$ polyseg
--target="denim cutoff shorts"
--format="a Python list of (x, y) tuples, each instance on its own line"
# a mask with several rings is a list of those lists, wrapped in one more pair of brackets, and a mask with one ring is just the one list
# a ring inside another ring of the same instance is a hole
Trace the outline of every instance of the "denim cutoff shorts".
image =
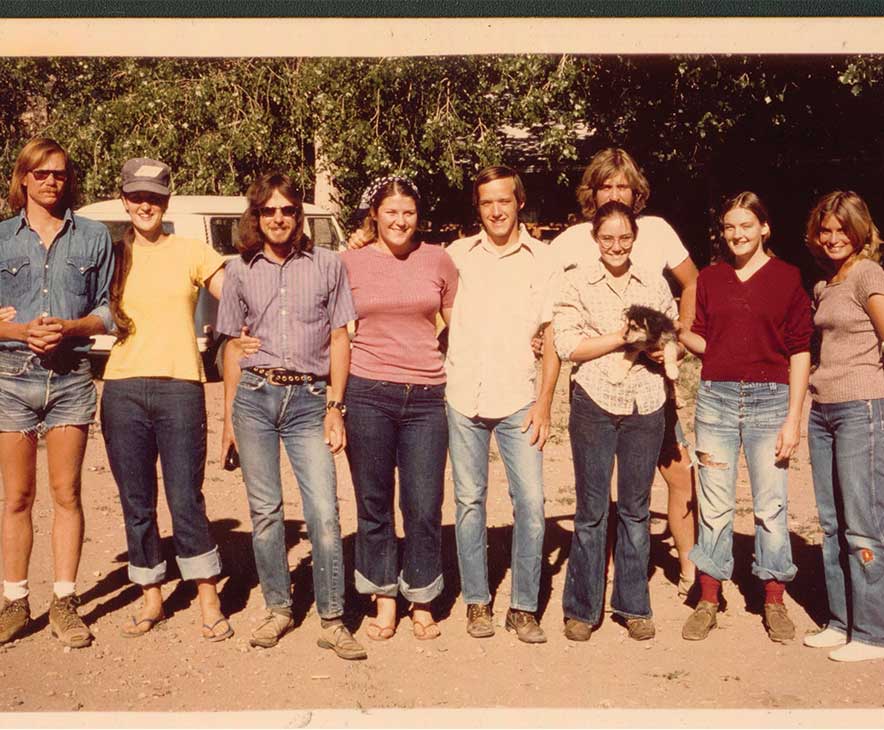
[(0, 350), (0, 432), (42, 433), (59, 426), (87, 425), (92, 423), (96, 410), (96, 390), (92, 380), (91, 369), (88, 359), (84, 357), (73, 363), (71, 369), (62, 372), (44, 367), (39, 356), (32, 352), (24, 350)]

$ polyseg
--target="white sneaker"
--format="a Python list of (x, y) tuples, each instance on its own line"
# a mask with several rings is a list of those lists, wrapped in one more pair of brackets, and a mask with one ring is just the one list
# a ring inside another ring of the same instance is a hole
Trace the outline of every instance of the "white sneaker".
[(846, 662), (855, 662), (879, 659), (884, 659), (884, 646), (879, 646), (866, 644), (856, 641), (850, 641), (850, 642), (830, 653), (829, 658), (835, 661)]
[(826, 628), (816, 633), (805, 635), (803, 642), (805, 646), (813, 648), (832, 648), (842, 646), (847, 643), (847, 638), (845, 634), (834, 629), (830, 628)]

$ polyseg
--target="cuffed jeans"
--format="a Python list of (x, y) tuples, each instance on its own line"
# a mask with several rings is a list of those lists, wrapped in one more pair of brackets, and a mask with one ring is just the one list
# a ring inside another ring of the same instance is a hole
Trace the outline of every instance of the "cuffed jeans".
[(521, 428), (531, 404), (509, 416), (495, 419), (465, 416), (447, 405), (449, 440), (456, 505), (456, 539), (463, 598), (466, 604), (489, 604), (491, 599), (488, 583), (486, 513), (489, 450), (491, 434), (495, 434), (500, 453), (508, 478), (509, 492), (514, 508), (511, 569), (512, 573), (511, 608), (532, 612), (537, 611), (544, 531), (543, 459), (541, 450), (530, 444), (531, 429), (523, 433)]
[(615, 454), (617, 458), (617, 533), (614, 557), (614, 580), (611, 604), (614, 612), (625, 617), (651, 617), (648, 583), (648, 570), (650, 554), (649, 509), (651, 487), (663, 437), (664, 417), (663, 407), (649, 414), (614, 415), (599, 407), (578, 384), (573, 388), (569, 427), (575, 473), (576, 508), (573, 534), (564, 590), (563, 607), (565, 616), (594, 625), (600, 622), (604, 603), (607, 527), (611, 483)]
[(736, 507), (736, 486), (740, 446), (745, 450), (753, 501), (755, 532), (755, 555), (751, 572), (762, 580), (792, 581), (798, 571), (792, 560), (787, 519), (788, 462), (776, 462), (776, 439), (788, 412), (789, 388), (786, 384), (706, 381), (699, 382), (696, 406), (696, 445), (699, 481), (697, 493), (699, 518), (698, 541), (689, 556), (699, 571), (719, 580), (729, 580), (733, 572), (733, 523)]
[(822, 552), (830, 615), (829, 627), (850, 636), (851, 640), (884, 647), (884, 398), (828, 404), (813, 402), (809, 418), (808, 435), (814, 487), (823, 537)]
[(289, 608), (291, 604), (291, 582), (285, 542), (284, 514), (280, 468), (280, 440), (284, 447), (296, 477), (301, 496), (305, 520), (312, 549), (313, 581), (317, 610), (322, 619), (336, 618), (343, 614), (344, 589), (342, 544), (338, 508), (334, 460), (324, 439), (324, 427), (326, 382), (282, 386), (270, 384), (266, 379), (248, 371), (243, 371), (233, 404), (233, 422), (248, 499), (252, 524), (252, 540), (257, 570), (267, 608)]
[[(348, 427), (347, 452), (356, 496), (358, 520), (355, 562), (355, 585), (360, 593), (394, 597), (399, 592), (412, 603), (428, 603), (440, 594), (444, 586), (441, 556), (441, 511), (448, 436), (444, 398), (444, 385), (418, 385), (372, 380), (351, 375), (347, 385)], [(400, 572), (393, 510), (396, 467), (399, 473), (399, 504), (403, 517), (405, 538)]]
[(210, 533), (202, 490), (206, 453), (206, 412), (203, 386), (200, 382), (161, 378), (143, 378), (139, 377), (105, 381), (101, 401), (101, 425), (111, 470), (118, 487), (125, 524), (129, 560), (128, 575), (131, 582), (144, 586), (162, 582), (166, 574), (166, 563), (162, 556), (156, 510), (158, 497), (157, 457), (161, 464), (165, 494), (172, 521), (176, 561), (184, 580), (208, 579), (221, 574), (221, 563), (218, 548)]

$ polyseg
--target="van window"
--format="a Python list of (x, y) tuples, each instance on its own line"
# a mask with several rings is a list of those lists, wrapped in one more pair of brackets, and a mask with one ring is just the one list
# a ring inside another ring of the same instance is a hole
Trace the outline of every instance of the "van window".
[[(232, 255), (237, 253), (236, 245), (239, 236), (238, 227), (238, 217), (212, 217), (209, 222), (211, 239), (213, 248), (223, 255)], [(307, 229), (306, 233), (314, 241), (315, 245), (337, 251), (340, 243), (340, 238), (337, 230), (334, 226), (330, 217), (320, 217), (306, 216)]]
[(310, 229), (310, 234), (315, 245), (336, 251), (338, 251), (340, 240), (337, 230), (333, 225), (331, 217), (312, 217), (307, 219)]
[(210, 236), (213, 248), (219, 253), (223, 255), (232, 255), (237, 253), (236, 244), (239, 238), (238, 225), (239, 217), (212, 217), (209, 222)]

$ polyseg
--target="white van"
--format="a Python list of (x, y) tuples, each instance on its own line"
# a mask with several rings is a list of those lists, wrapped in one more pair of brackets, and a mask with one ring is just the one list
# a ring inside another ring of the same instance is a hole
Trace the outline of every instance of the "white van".
[[(238, 233), (237, 222), (247, 207), (246, 198), (241, 196), (202, 196), (172, 195), (164, 219), (164, 230), (168, 233), (204, 241), (224, 256), (230, 258), (238, 254), (235, 245)], [(217, 311), (217, 302), (204, 288), (200, 292), (195, 315), (195, 326), (199, 350), (203, 356), (207, 379), (220, 380), (216, 359), (217, 341), (214, 328)], [(304, 208), (306, 222), (305, 231), (317, 245), (334, 251), (344, 250), (346, 246), (344, 233), (333, 214), (318, 206), (305, 203)], [(105, 224), (109, 229), (113, 240), (119, 240), (130, 221), (119, 198), (89, 204), (76, 211), (79, 215)], [(115, 340), (113, 335), (93, 336), (94, 344), (91, 353), (94, 373), (100, 378), (109, 352)]]

